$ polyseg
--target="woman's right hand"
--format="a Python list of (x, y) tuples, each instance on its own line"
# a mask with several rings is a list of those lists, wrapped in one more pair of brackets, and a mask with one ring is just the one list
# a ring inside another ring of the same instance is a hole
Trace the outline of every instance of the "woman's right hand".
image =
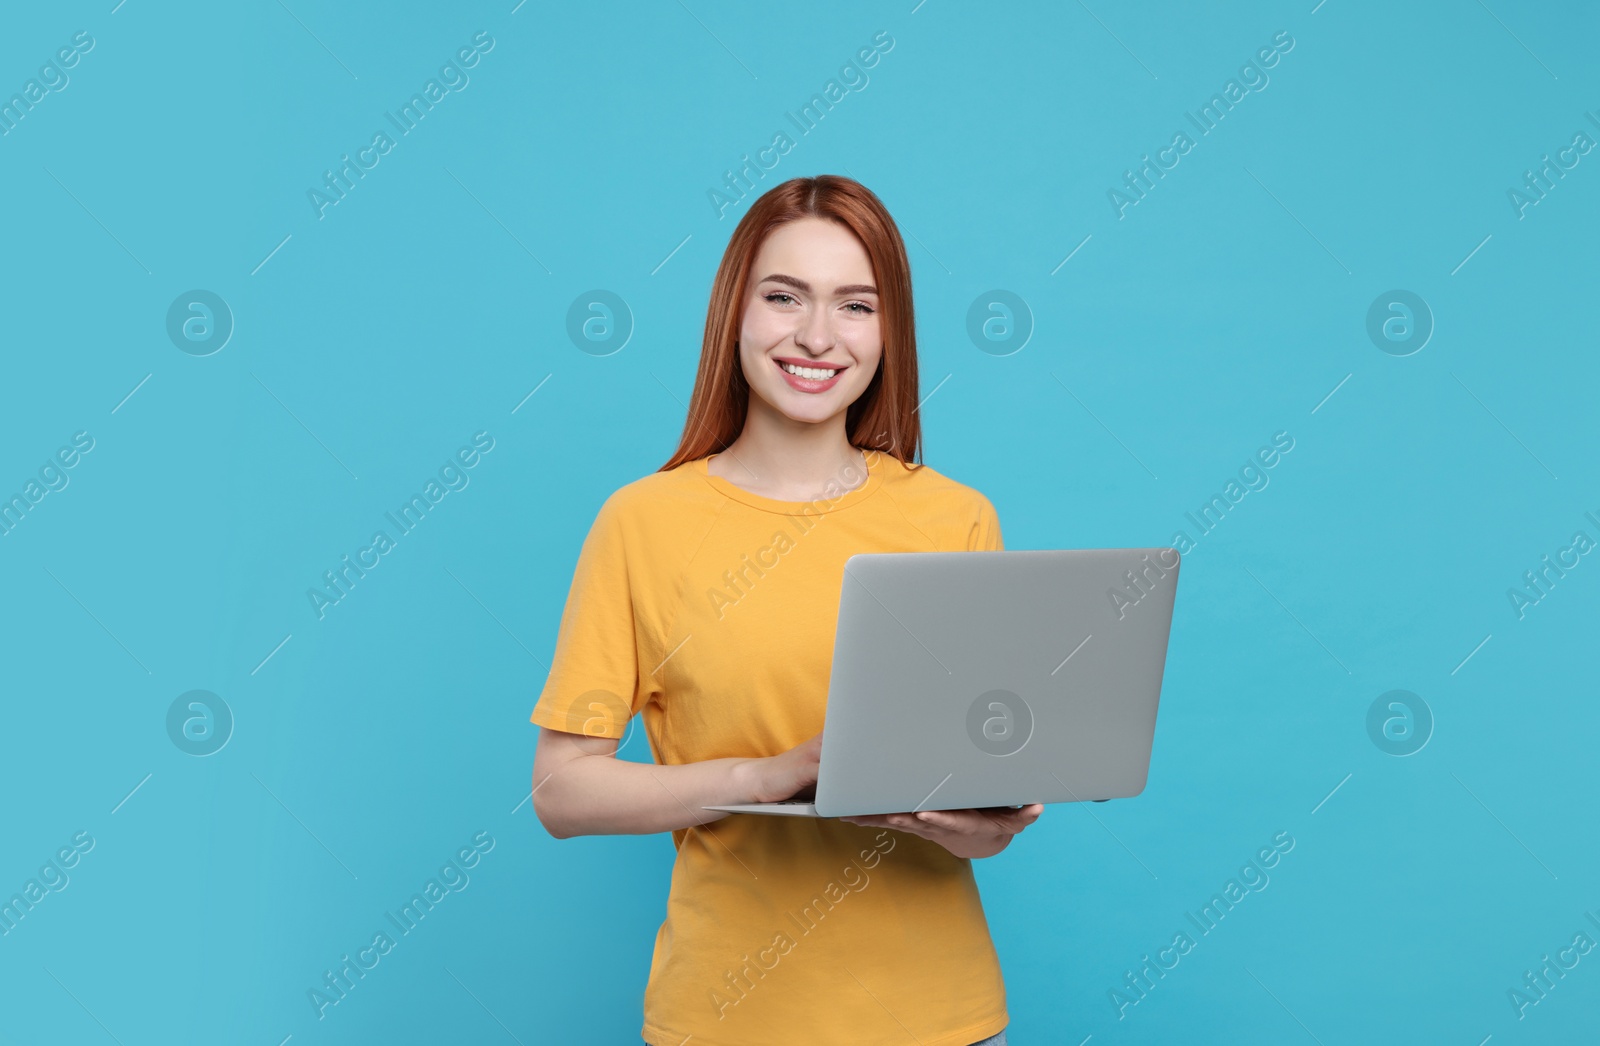
[(774, 802), (813, 795), (818, 776), (818, 770), (823, 734), (819, 734), (776, 756), (750, 759), (740, 766), (751, 802)]

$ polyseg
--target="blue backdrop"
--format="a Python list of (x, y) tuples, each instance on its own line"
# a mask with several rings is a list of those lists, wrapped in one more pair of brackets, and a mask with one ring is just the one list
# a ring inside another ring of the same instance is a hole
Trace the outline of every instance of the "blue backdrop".
[[(1596, 8), (1575, 2), (1088, 4), (825, 3), (784, 10), (723, 1), (354, 5), (305, 0), (230, 5), (100, 0), (8, 10), (0, 43), (0, 188), (5, 194), (0, 580), (4, 593), (4, 841), (0, 864), (0, 1043), (638, 1042), (640, 1001), (673, 856), (669, 837), (549, 839), (527, 803), (538, 695), (579, 544), (606, 494), (661, 465), (676, 444), (697, 361), (710, 281), (733, 226), (757, 195), (790, 176), (848, 173), (879, 193), (906, 233), (918, 297), (927, 462), (992, 499), (1010, 549), (1174, 545), (1185, 552), (1148, 789), (1135, 800), (1058, 806), (978, 874), (1009, 986), (1013, 1043), (1320, 1042), (1564, 1043), (1592, 1033), (1600, 986), (1594, 646), (1600, 583), (1593, 309), (1600, 180)], [(400, 912), (424, 890), (437, 899), (424, 920)]]

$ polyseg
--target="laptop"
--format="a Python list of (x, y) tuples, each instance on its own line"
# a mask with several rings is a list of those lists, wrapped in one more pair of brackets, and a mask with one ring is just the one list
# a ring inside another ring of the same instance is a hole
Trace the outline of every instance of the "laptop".
[(1147, 779), (1180, 561), (1173, 548), (866, 553), (849, 556), (844, 571), (815, 796), (772, 803), (706, 806), (722, 812), (829, 817), (1128, 798), (1143, 792)]

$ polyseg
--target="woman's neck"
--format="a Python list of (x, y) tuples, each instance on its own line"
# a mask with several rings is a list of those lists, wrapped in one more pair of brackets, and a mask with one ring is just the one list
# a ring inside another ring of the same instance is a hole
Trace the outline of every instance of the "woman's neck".
[(821, 423), (796, 422), (786, 417), (779, 420), (761, 420), (753, 409), (740, 436), (710, 460), (708, 471), (752, 493), (777, 500), (806, 501), (832, 485), (836, 488), (853, 489), (865, 483), (866, 471), (863, 453), (849, 443), (844, 430), (844, 413)]

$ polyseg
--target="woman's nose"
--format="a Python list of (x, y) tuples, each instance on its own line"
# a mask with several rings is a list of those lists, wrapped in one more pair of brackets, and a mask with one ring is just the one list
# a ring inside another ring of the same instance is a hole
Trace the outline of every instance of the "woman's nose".
[(796, 342), (814, 354), (819, 355), (825, 354), (835, 343), (836, 337), (830, 317), (824, 313), (813, 313), (802, 320), (795, 336)]

